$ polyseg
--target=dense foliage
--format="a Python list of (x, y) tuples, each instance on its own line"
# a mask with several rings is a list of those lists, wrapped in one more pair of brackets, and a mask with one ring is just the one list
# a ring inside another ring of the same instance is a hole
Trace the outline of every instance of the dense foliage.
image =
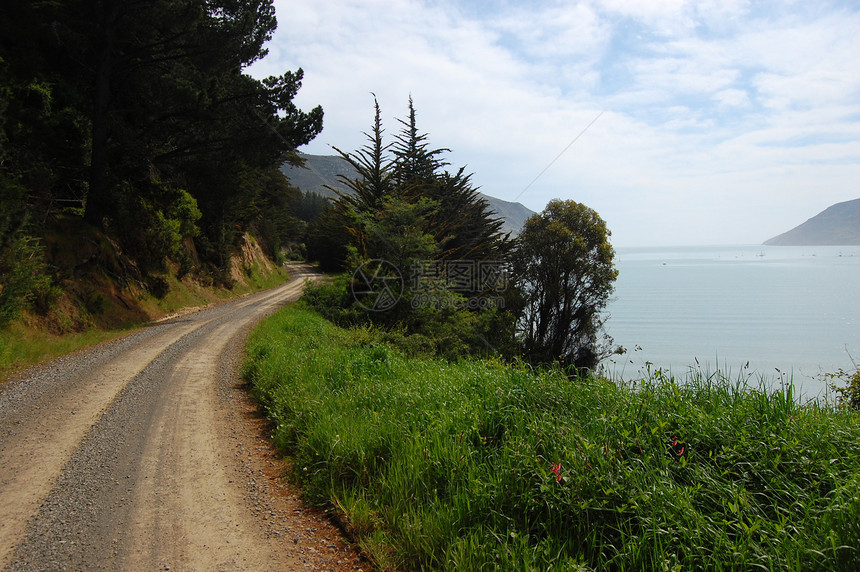
[[(322, 109), (303, 112), (291, 102), (301, 84), (302, 70), (258, 81), (242, 71), (267, 53), (264, 45), (276, 27), (273, 0), (116, 0), (49, 2), (7, 0), (0, 5), (0, 198), (3, 207), (0, 225), (0, 260), (9, 260), (11, 248), (36, 245), (45, 227), (62, 214), (79, 216), (108, 232), (144, 272), (160, 269), (168, 258), (187, 265), (191, 240), (204, 261), (222, 268), (238, 234), (254, 226), (273, 252), (285, 235), (296, 231), (283, 204), (298, 197), (277, 169), (284, 161), (299, 162), (295, 148), (310, 141), (322, 129)], [(39, 262), (21, 262), (36, 276)], [(39, 289), (36, 283), (23, 289), (31, 292)], [(20, 265), (4, 272), (22, 272)]]
[(294, 306), (270, 318), (252, 336), (245, 373), (275, 426), (275, 441), (294, 460), (294, 473), (310, 499), (338, 513), (366, 554), (382, 569), (425, 570), (857, 570), (860, 565), (860, 429), (857, 411), (816, 403), (798, 404), (790, 387), (774, 390), (695, 371), (683, 382), (657, 371), (632, 386), (590, 376), (572, 382), (559, 370), (504, 366), (494, 361), (411, 360), (386, 344), (375, 330), (340, 330), (316, 315)]
[(470, 352), (523, 358), (533, 363), (593, 369), (612, 348), (611, 340), (602, 332), (603, 314), (616, 277), (609, 231), (596, 211), (573, 201), (552, 200), (543, 212), (528, 219), (521, 234), (514, 240), (500, 232), (501, 223), (479, 196), (461, 167), (455, 174), (445, 170), (444, 149), (431, 149), (416, 124), (416, 111), (410, 97), (408, 118), (393, 143), (385, 143), (378, 102), (366, 145), (352, 154), (337, 150), (356, 172), (354, 177), (340, 176), (346, 188), (310, 227), (309, 254), (327, 270), (347, 270), (347, 275), (329, 284), (312, 288), (307, 300), (323, 314), (341, 325), (369, 324), (400, 329), (407, 339), (403, 347), (435, 349), (438, 354), (453, 358)]
[(851, 357), (853, 369), (847, 371), (841, 368), (835, 372), (824, 374), (824, 379), (828, 381), (831, 388), (836, 392), (840, 406), (860, 411), (860, 364)]
[(518, 327), (521, 333), (523, 355), (534, 363), (557, 363), (578, 368), (594, 368), (607, 353), (612, 351), (611, 342), (602, 332), (603, 312), (609, 300), (617, 273), (613, 263), (614, 251), (609, 242), (610, 233), (605, 223), (595, 211), (575, 201), (552, 200), (543, 212), (528, 219), (519, 237), (512, 259), (514, 284), (521, 297)]
[[(600, 352), (598, 336), (604, 291), (614, 278), (605, 226), (596, 215), (569, 232), (587, 242), (585, 255), (610, 255), (590, 266), (576, 265), (575, 276), (603, 287), (569, 299), (556, 294), (570, 287), (566, 272), (537, 249), (555, 243), (553, 237), (538, 237), (541, 217), (532, 221), (516, 247), (463, 168), (449, 171), (444, 148), (432, 148), (418, 126), (413, 101), (392, 142), (385, 142), (378, 102), (366, 145), (354, 152), (338, 151), (358, 175), (342, 179), (348, 190), (325, 209), (319, 197), (303, 196), (289, 184), (278, 167), (302, 162), (296, 150), (322, 130), (322, 109), (303, 112), (292, 103), (302, 81), (302, 69), (258, 81), (242, 71), (267, 53), (264, 46), (276, 27), (273, 0), (113, 0), (53, 2), (7, 1), (0, 8), (0, 154), (0, 325), (13, 318), (22, 306), (49, 305), (60, 277), (49, 277), (41, 240), (61, 217), (76, 217), (105, 232), (123, 254), (119, 280), (133, 279), (163, 297), (166, 281), (149, 276), (173, 267), (180, 276), (205, 268), (206, 279), (228, 284), (228, 257), (246, 231), (252, 230), (269, 257), (306, 255), (327, 270), (346, 271), (350, 278), (325, 287), (314, 298), (340, 323), (372, 323), (400, 333), (416, 348), (430, 348), (451, 358), (474, 352), (524, 356), (531, 361), (591, 366)], [(572, 260), (561, 246), (555, 252), (565, 265)]]
[[(501, 259), (509, 248), (508, 237), (501, 232), (503, 222), (490, 211), (486, 201), (479, 196), (464, 167), (451, 174), (442, 156), (448, 149), (431, 149), (424, 134), (418, 131), (415, 107), (410, 97), (407, 120), (401, 120), (402, 128), (392, 143), (384, 143), (380, 108), (376, 100), (374, 120), (365, 146), (351, 153), (334, 148), (356, 170), (356, 177), (340, 177), (349, 192), (342, 193), (332, 188), (338, 195), (329, 214), (329, 225), (316, 238), (321, 242), (312, 254), (326, 269), (352, 269), (356, 260), (350, 257), (350, 247), (361, 260), (380, 258), (392, 261), (405, 271), (413, 260), (488, 260)], [(409, 244), (394, 244), (392, 233), (402, 232), (407, 225), (410, 230)]]
[(355, 169), (355, 177), (341, 177), (349, 192), (339, 193), (331, 206), (310, 226), (308, 254), (328, 270), (346, 270), (346, 275), (330, 284), (316, 287), (308, 295), (309, 301), (340, 324), (372, 323), (401, 333), (411, 348), (433, 351), (452, 358), (468, 353), (498, 353), (512, 344), (513, 318), (500, 303), (504, 287), (502, 275), (510, 245), (509, 237), (501, 232), (502, 221), (493, 215), (462, 168), (451, 174), (442, 156), (446, 149), (430, 149), (426, 135), (418, 131), (415, 107), (410, 98), (408, 118), (393, 143), (385, 143), (378, 102), (366, 145), (352, 154), (337, 150)]

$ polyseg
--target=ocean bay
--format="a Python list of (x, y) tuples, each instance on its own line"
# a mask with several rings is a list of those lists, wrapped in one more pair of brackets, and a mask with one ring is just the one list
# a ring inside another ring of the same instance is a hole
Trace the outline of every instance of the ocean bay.
[(628, 353), (610, 358), (602, 364), (610, 374), (626, 379), (640, 378), (646, 367), (660, 368), (680, 377), (696, 366), (709, 373), (719, 369), (733, 379), (750, 376), (754, 383), (762, 376), (772, 383), (792, 379), (802, 395), (812, 397), (823, 393), (825, 385), (820, 376), (839, 368), (852, 369), (851, 356), (860, 361), (860, 246), (822, 246), (782, 247), (758, 246), (678, 247), (654, 248), (636, 247), (616, 249), (616, 263), (619, 273), (614, 294), (608, 308), (607, 331)]

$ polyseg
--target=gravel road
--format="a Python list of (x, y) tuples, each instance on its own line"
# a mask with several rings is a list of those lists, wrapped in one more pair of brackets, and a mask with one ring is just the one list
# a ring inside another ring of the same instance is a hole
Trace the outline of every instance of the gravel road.
[(312, 270), (305, 265), (292, 265), (293, 280), (277, 288), (151, 326), (114, 341), (25, 372), (0, 388), (0, 570), (368, 570), (326, 515), (302, 503), (296, 490), (282, 479), (286, 465), (270, 447), (266, 425), (241, 385), (237, 371), (248, 330), (266, 315), (298, 297)]

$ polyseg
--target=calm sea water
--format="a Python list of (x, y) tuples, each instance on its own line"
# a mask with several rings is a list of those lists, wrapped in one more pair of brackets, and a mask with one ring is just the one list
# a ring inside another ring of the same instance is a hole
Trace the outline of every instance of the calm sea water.
[(796, 247), (728, 246), (724, 247), (618, 248), (615, 261), (619, 272), (613, 301), (609, 305), (608, 333), (629, 352), (623, 356), (615, 356), (602, 364), (618, 377), (635, 378), (648, 362), (679, 377), (697, 365), (709, 372), (719, 369), (734, 379), (752, 373), (755, 381), (762, 375), (773, 384), (791, 378), (804, 396), (813, 397), (824, 391), (821, 373), (852, 368), (851, 356), (860, 362), (860, 246)]

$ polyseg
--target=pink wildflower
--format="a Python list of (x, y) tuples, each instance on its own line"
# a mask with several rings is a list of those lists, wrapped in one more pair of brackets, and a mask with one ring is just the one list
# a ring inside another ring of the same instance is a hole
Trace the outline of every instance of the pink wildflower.
[(553, 472), (556, 476), (556, 482), (560, 482), (562, 478), (561, 473), (561, 464), (559, 463), (553, 463), (551, 468), (551, 472)]

